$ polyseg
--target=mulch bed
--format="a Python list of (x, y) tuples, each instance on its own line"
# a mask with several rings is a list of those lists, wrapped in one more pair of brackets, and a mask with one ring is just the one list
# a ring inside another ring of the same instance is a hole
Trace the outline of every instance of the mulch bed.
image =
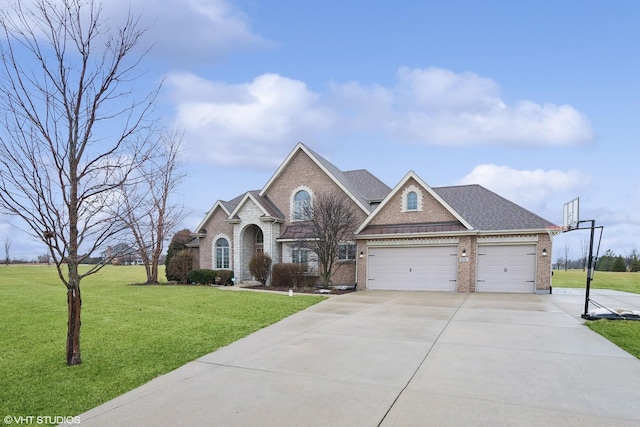
[[(328, 293), (324, 292), (319, 292), (319, 288), (294, 288), (293, 291), (295, 293), (320, 294), (336, 295), (350, 293), (355, 291), (354, 289), (342, 290), (335, 289), (331, 288), (327, 290), (331, 291)], [(245, 288), (252, 289), (261, 290), (276, 291), (287, 292), (292, 288), (284, 287), (255, 285), (257, 286), (245, 286)]]

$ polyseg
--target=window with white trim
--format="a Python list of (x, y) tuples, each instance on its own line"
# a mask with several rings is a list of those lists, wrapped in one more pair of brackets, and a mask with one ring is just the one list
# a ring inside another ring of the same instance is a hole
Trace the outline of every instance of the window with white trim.
[(405, 188), (402, 194), (402, 204), (400, 208), (402, 212), (408, 212), (423, 211), (423, 195), (422, 190), (415, 185), (410, 185)]
[(295, 194), (293, 202), (293, 221), (303, 221), (309, 219), (309, 209), (311, 205), (311, 197), (309, 193), (305, 190), (300, 190)]
[(342, 261), (355, 260), (356, 258), (356, 244), (340, 244), (338, 247), (338, 260)]
[(215, 243), (215, 269), (230, 269), (230, 259), (229, 242), (224, 238), (218, 238)]
[(407, 193), (406, 202), (406, 210), (409, 211), (417, 210), (418, 206), (418, 197), (416, 192), (415, 191), (411, 191)]
[(292, 263), (297, 264), (307, 264), (308, 262), (308, 249), (295, 248), (293, 249), (292, 250)]

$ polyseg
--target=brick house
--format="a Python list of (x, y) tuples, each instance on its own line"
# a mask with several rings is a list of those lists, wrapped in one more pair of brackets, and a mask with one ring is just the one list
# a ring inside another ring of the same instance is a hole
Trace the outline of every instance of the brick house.
[(249, 260), (257, 252), (268, 253), (274, 263), (305, 262), (312, 272), (318, 268), (313, 262), (313, 255), (302, 250), (292, 231), (306, 218), (300, 218), (301, 206), (313, 202), (314, 196), (326, 192), (342, 192), (347, 196), (358, 216), (359, 224), (350, 241), (343, 242), (340, 248), (340, 266), (333, 278), (334, 284), (357, 284), (357, 289), (400, 290), (430, 290), (458, 292), (508, 292), (529, 293), (549, 291), (551, 279), (551, 240), (546, 230), (552, 223), (478, 185), (468, 185), (431, 188), (411, 170), (393, 189), (365, 170), (342, 171), (300, 142), (288, 156), (261, 190), (249, 191), (229, 201), (217, 201), (194, 232), (194, 248), (200, 268), (233, 269), (238, 282), (252, 279), (248, 267)]

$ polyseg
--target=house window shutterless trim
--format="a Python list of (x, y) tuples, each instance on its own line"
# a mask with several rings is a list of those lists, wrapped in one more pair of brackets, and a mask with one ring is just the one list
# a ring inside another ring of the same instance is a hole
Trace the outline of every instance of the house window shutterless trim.
[(215, 269), (230, 269), (230, 259), (229, 242), (224, 238), (218, 238), (215, 243)]
[(407, 205), (406, 207), (407, 211), (417, 210), (418, 206), (418, 197), (416, 192), (414, 191), (410, 191), (407, 195), (406, 203)]
[(308, 262), (308, 250), (306, 249), (301, 249), (297, 248), (292, 250), (292, 263), (299, 264), (307, 264)]
[(303, 189), (296, 192), (293, 198), (292, 215), (292, 221), (304, 221), (309, 219), (309, 214), (308, 210), (311, 205), (311, 196), (309, 192)]
[(309, 219), (306, 211), (310, 205), (310, 196), (308, 192), (301, 190), (294, 195), (294, 220), (300, 221)]
[(401, 208), (401, 212), (414, 212), (423, 210), (423, 193), (421, 189), (415, 185), (412, 184), (405, 188), (402, 194)]
[(341, 261), (356, 260), (356, 244), (340, 244), (338, 247), (338, 259)]

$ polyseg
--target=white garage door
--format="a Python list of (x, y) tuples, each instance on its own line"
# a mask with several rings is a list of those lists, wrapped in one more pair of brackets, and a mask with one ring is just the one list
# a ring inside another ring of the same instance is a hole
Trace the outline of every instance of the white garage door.
[(477, 271), (477, 279), (476, 292), (483, 292), (535, 293), (536, 249), (536, 245), (496, 245), (494, 246), (478, 246)]
[(434, 246), (432, 247), (419, 247), (369, 248), (367, 269), (368, 275), (366, 288), (374, 290), (413, 290), (456, 291), (457, 263), (457, 248), (453, 246)]

